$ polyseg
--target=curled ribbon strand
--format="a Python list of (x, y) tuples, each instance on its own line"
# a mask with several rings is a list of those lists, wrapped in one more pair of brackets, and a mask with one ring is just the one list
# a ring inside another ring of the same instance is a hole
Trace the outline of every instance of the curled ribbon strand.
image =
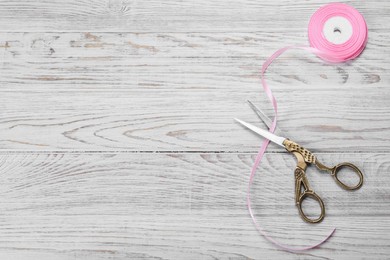
[[(268, 67), (275, 59), (288, 50), (293, 49), (302, 49), (313, 53), (326, 61), (333, 62), (342, 62), (356, 58), (364, 49), (368, 38), (367, 26), (363, 17), (357, 10), (347, 5), (339, 3), (334, 3), (323, 6), (314, 13), (309, 23), (309, 38), (310, 46), (290, 46), (279, 49), (268, 58), (264, 63), (261, 70), (261, 81), (264, 91), (271, 102), (274, 109), (275, 115), (269, 130), (273, 133), (276, 129), (278, 109), (276, 99), (266, 82), (264, 75)], [(299, 252), (315, 248), (327, 241), (334, 233), (336, 229), (334, 227), (324, 239), (312, 245), (298, 248), (289, 246), (281, 243), (277, 241), (269, 235), (263, 229), (258, 223), (255, 217), (252, 209), (250, 192), (257, 169), (264, 155), (270, 140), (264, 140), (252, 167), (247, 190), (247, 206), (253, 222), (256, 228), (265, 238), (276, 246), (284, 250), (292, 252)], [(335, 44), (328, 41), (323, 34), (323, 29), (327, 20), (332, 17), (342, 17), (348, 20), (352, 27), (352, 34), (348, 40), (341, 44)]]

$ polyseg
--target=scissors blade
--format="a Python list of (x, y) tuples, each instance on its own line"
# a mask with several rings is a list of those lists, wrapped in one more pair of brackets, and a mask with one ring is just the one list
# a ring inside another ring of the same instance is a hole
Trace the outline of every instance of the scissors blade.
[(234, 118), (236, 121), (248, 128), (254, 132), (275, 143), (283, 147), (285, 147), (283, 143), (286, 138), (278, 136), (270, 132), (257, 127), (251, 124), (245, 122), (239, 119), (235, 118)]
[[(272, 120), (267, 116), (266, 117), (265, 113), (252, 102), (249, 100), (247, 100), (247, 101), (252, 109), (258, 116), (267, 126), (269, 128), (270, 128), (272, 124)], [(282, 131), (277, 127), (276, 126), (274, 133), (277, 135), (283, 135)]]

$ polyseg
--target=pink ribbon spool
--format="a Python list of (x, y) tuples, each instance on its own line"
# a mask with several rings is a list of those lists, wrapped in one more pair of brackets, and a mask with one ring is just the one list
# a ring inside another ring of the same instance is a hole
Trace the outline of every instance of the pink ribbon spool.
[(308, 36), (311, 47), (321, 51), (316, 54), (325, 60), (332, 62), (342, 62), (356, 58), (362, 52), (366, 45), (368, 32), (366, 23), (362, 15), (355, 9), (348, 5), (340, 3), (333, 3), (324, 6), (317, 10), (311, 17), (308, 28)]
[[(277, 121), (277, 103), (275, 98), (265, 80), (264, 74), (269, 65), (278, 57), (286, 51), (290, 49), (303, 49), (314, 53), (318, 56), (326, 61), (333, 62), (344, 62), (355, 58), (361, 54), (367, 42), (367, 25), (362, 15), (354, 8), (345, 4), (337, 3), (332, 3), (322, 7), (316, 11), (310, 19), (308, 31), (310, 46), (288, 46), (278, 50), (269, 57), (264, 63), (261, 70), (261, 80), (264, 90), (272, 104), (275, 112), (275, 116), (269, 131), (274, 132)], [(313, 245), (299, 248), (290, 247), (277, 241), (267, 234), (259, 224), (254, 215), (251, 205), (251, 201), (250, 190), (258, 167), (263, 157), (270, 140), (264, 140), (252, 167), (247, 192), (247, 204), (250, 215), (254, 224), (257, 229), (265, 238), (276, 246), (287, 251), (294, 252), (299, 252), (311, 249), (317, 247), (329, 239), (335, 231), (335, 228), (322, 240)]]

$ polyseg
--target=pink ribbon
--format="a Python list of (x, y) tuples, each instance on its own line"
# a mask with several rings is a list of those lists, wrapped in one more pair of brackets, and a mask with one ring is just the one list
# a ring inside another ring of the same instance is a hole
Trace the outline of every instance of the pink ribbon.
[[(269, 65), (284, 52), (290, 49), (302, 49), (313, 53), (326, 61), (333, 62), (344, 62), (356, 58), (363, 50), (367, 42), (367, 25), (362, 15), (354, 8), (345, 4), (337, 3), (333, 3), (324, 6), (317, 10), (310, 19), (308, 31), (310, 46), (289, 46), (278, 50), (267, 59), (264, 63), (261, 70), (261, 80), (263, 88), (272, 104), (275, 114), (272, 124), (269, 130), (274, 133), (277, 122), (277, 102), (270, 88), (266, 83), (264, 75)], [(250, 215), (254, 224), (257, 229), (265, 238), (276, 246), (284, 250), (292, 252), (298, 252), (308, 250), (319, 246), (328, 240), (332, 236), (336, 229), (331, 230), (327, 236), (322, 240), (313, 245), (298, 248), (285, 245), (277, 241), (267, 234), (257, 222), (252, 209), (250, 192), (256, 171), (263, 157), (270, 140), (264, 140), (255, 160), (254, 164), (251, 170), (247, 193), (247, 204)], [(323, 32), (326, 21), (333, 17), (342, 17), (349, 21), (352, 28), (352, 34), (348, 40), (340, 44), (335, 44), (327, 40)]]

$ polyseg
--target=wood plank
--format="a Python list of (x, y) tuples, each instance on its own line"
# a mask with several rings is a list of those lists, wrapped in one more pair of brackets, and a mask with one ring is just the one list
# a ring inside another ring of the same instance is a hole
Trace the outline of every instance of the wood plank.
[[(92, 27), (94, 31), (161, 32), (176, 32), (259, 31), (269, 28), (273, 29), (282, 27), (297, 28), (306, 28), (310, 16), (321, 6), (329, 2), (322, 0), (308, 1), (300, 0), (296, 1), (288, 0), (273, 2), (249, 0), (235, 1), (218, 0), (212, 1), (203, 0), (195, 1), (190, 0), (162, 2), (154, 0), (148, 1), (95, 0), (91, 1), (79, 1), (75, 0), (65, 1), (56, 0), (48, 2), (34, 0), (14, 1), (2, 1), (0, 3), (0, 31), (5, 32), (19, 31), (23, 32), (30, 31), (90, 31)], [(362, 12), (369, 24), (370, 30), (385, 28), (390, 21), (388, 14), (390, 10), (390, 3), (384, 0), (368, 1), (345, 1)]]
[[(285, 35), (281, 38), (272, 33), (265, 31), (256, 33), (222, 33), (218, 34), (202, 33), (89, 33), (0, 33), (0, 53), (2, 57), (0, 78), (1, 90), (30, 89), (108, 89), (113, 90), (120, 89), (191, 89), (246, 90), (259, 91), (259, 70), (262, 64), (274, 51), (289, 44), (302, 44), (307, 42), (306, 34)], [(267, 74), (269, 84), (285, 88), (287, 85), (316, 87), (321, 86), (349, 86), (354, 85), (387, 86), (390, 80), (387, 48), (390, 48), (390, 32), (386, 29), (370, 32), (371, 38), (363, 54), (357, 59), (347, 64), (327, 64), (313, 55), (300, 50), (289, 51), (273, 63)]]
[[(127, 150), (136, 151), (254, 151), (258, 149), (261, 139), (233, 121), (233, 117), (238, 117), (263, 127), (245, 102), (245, 93), (223, 96), (211, 96), (209, 91), (195, 91), (180, 92), (162, 91), (155, 93), (151, 91), (100, 92), (92, 91), (77, 92), (47, 91), (3, 92), (0, 98), (2, 115), (0, 124), (1, 148), (9, 150)], [(366, 96), (365, 87), (355, 88), (356, 93), (350, 94), (352, 88), (339, 90), (337, 96), (328, 96), (328, 106), (319, 106), (315, 109), (315, 103), (324, 102), (324, 98), (312, 91), (311, 99), (298, 90), (291, 90), (289, 96), (280, 96), (280, 127), (285, 130), (287, 136), (316, 152), (323, 151), (388, 151), (390, 121), (388, 97), (390, 92), (388, 88), (376, 93), (378, 89), (368, 90), (373, 96)], [(277, 147), (271, 147), (271, 151), (282, 151)], [(294, 100), (293, 106), (284, 104), (290, 104)]]
[(347, 192), (338, 187), (328, 174), (319, 174), (312, 169), (307, 173), (310, 183), (326, 204), (327, 216), (322, 224), (314, 225), (303, 223), (293, 203), (293, 174), (294, 160), (289, 154), (268, 154), (255, 181), (253, 189), (254, 207), (258, 220), (273, 236), (282, 242), (295, 245), (303, 245), (319, 241), (334, 225), (338, 228), (334, 236), (318, 249), (295, 255), (278, 250), (257, 233), (252, 224), (245, 205), (245, 195), (250, 167), (253, 162), (254, 154), (174, 153), (163, 154), (117, 153), (2, 153), (0, 157), (0, 170), (2, 178), (0, 203), (2, 210), (0, 217), (0, 256), (5, 256), (9, 259), (29, 259), (33, 256), (43, 259), (54, 259), (171, 258), (207, 259), (218, 258), (256, 259), (286, 256), (293, 258), (359, 258), (382, 259), (389, 255), (389, 199), (390, 163), (388, 153), (380, 154), (361, 153), (320, 154), (320, 158), (327, 163), (350, 161), (360, 166), (365, 174), (364, 188), (354, 192)]
[[(58, 33), (9, 33), (4, 35), (0, 80), (0, 128), (1, 150), (115, 150), (148, 151), (256, 151), (261, 140), (235, 124), (231, 118), (238, 117), (257, 124), (257, 119), (244, 101), (252, 99), (272, 117), (272, 110), (261, 89), (258, 70), (264, 60), (279, 40), (270, 35), (233, 34), (223, 35), (201, 34), (176, 34)], [(274, 63), (267, 74), (267, 78), (279, 102), (280, 126), (291, 139), (318, 151), (386, 151), (390, 149), (387, 143), (390, 138), (390, 88), (390, 66), (386, 59), (389, 33), (381, 35), (377, 33), (360, 58), (349, 64), (327, 65), (311, 55), (300, 52), (289, 52)], [(264, 48), (257, 53), (258, 46), (262, 43)]]

